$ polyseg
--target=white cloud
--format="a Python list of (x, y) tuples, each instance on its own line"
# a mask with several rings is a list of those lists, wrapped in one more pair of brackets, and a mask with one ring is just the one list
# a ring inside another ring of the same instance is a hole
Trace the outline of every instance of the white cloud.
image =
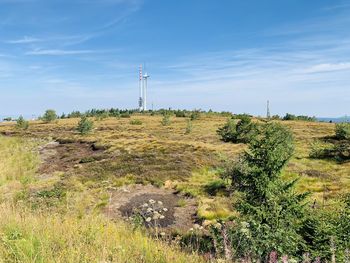
[(5, 41), (6, 43), (11, 44), (26, 44), (30, 43), (39, 42), (42, 40), (37, 38), (25, 36), (24, 37), (20, 39), (12, 40)]
[(69, 50), (51, 49), (38, 49), (40, 50), (35, 50), (26, 52), (26, 55), (46, 55), (57, 56), (74, 55), (89, 54), (94, 53), (97, 51), (89, 50)]
[(350, 69), (350, 62), (346, 62), (344, 63), (326, 63), (315, 65), (306, 69), (304, 72), (307, 73), (318, 73), (336, 71), (346, 70)]

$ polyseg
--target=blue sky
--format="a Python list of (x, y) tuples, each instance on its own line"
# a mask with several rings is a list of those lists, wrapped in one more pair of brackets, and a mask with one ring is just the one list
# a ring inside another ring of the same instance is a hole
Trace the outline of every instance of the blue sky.
[(164, 107), (195, 109), (194, 108), (247, 112), (257, 115), (265, 115), (266, 100), (270, 100), (272, 114), (294, 113), (321, 116), (340, 116), (350, 113), (350, 1), (340, 0), (215, 0), (26, 0), (0, 0), (0, 115), (39, 114), (49, 107), (61, 112), (94, 108), (136, 108), (138, 101), (138, 65), (144, 62), (150, 75), (148, 100), (157, 108)]

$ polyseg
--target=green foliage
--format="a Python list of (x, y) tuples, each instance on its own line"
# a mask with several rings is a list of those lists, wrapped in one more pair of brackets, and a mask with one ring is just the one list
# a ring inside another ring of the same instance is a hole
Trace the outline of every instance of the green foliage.
[(43, 121), (49, 123), (47, 122), (51, 122), (57, 119), (57, 115), (55, 110), (51, 109), (47, 109), (42, 118)]
[(182, 118), (187, 117), (186, 111), (184, 110), (178, 110), (174, 112), (176, 117)]
[(310, 158), (321, 159), (333, 159), (339, 162), (344, 162), (348, 160), (350, 160), (350, 141), (346, 140), (339, 140), (341, 141), (332, 142), (334, 143), (329, 145), (319, 142), (321, 141), (316, 141), (311, 144), (311, 149), (309, 155)]
[(91, 132), (93, 128), (93, 121), (89, 120), (86, 116), (82, 116), (78, 124), (77, 129), (77, 130), (80, 134), (85, 135)]
[(6, 117), (2, 119), (5, 121), (12, 121), (12, 117)]
[(26, 130), (29, 128), (29, 122), (24, 119), (23, 116), (19, 116), (19, 118), (17, 120), (16, 124), (16, 128)]
[(336, 134), (336, 138), (340, 140), (350, 140), (350, 123), (338, 123), (340, 124), (336, 124), (336, 128), (335, 132)]
[(221, 192), (225, 191), (227, 186), (226, 182), (222, 179), (218, 179), (211, 182), (210, 182), (204, 186), (205, 192), (206, 192), (210, 195), (216, 196), (219, 192)]
[(187, 120), (187, 124), (185, 132), (185, 134), (190, 134), (192, 132), (193, 126), (192, 122), (189, 118), (189, 120)]
[(242, 143), (246, 143), (250, 141), (255, 135), (257, 131), (258, 127), (257, 124), (256, 124), (252, 122), (250, 117), (246, 116), (241, 116), (241, 119), (237, 121), (233, 119), (228, 119), (226, 124), (222, 127), (217, 130), (217, 134), (221, 136), (221, 139), (225, 142)]
[(199, 110), (195, 110), (193, 111), (192, 111), (190, 115), (190, 119), (191, 121), (198, 120), (200, 117), (200, 111)]
[(316, 121), (316, 117), (312, 117), (301, 115), (298, 116), (288, 113), (283, 117), (283, 120), (292, 120), (296, 121), (294, 120), (309, 121)]
[(164, 126), (169, 126), (171, 124), (170, 115), (169, 113), (165, 112), (163, 115), (163, 117), (161, 121), (161, 124)]
[(237, 164), (226, 171), (223, 176), (230, 179), (232, 186), (241, 198), (241, 200), (237, 206), (237, 210), (241, 213), (241, 217), (236, 221), (240, 224), (230, 230), (232, 240), (232, 244), (239, 246), (234, 248), (238, 257), (243, 257), (249, 255), (253, 258), (258, 259), (264, 259), (272, 251), (276, 251), (281, 254), (296, 255), (298, 251), (298, 247), (304, 243), (302, 237), (299, 233), (304, 212), (303, 204), (306, 194), (295, 194), (294, 189), (296, 181), (286, 182), (282, 181), (281, 176), (281, 171), (293, 154), (294, 149), (292, 133), (285, 127), (277, 123), (272, 122), (265, 125), (261, 128), (257, 136), (253, 137), (249, 143), (249, 150), (244, 153)]
[(123, 113), (121, 113), (120, 116), (122, 118), (129, 118), (132, 116), (127, 112)]
[(130, 120), (130, 124), (133, 125), (141, 125), (144, 123), (139, 119), (132, 119), (134, 120)]

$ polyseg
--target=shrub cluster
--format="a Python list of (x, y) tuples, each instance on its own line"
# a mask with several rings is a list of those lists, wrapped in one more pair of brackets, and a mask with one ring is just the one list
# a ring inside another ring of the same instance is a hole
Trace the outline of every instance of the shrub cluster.
[(246, 116), (242, 115), (244, 116), (240, 116), (240, 118), (238, 121), (234, 119), (228, 119), (226, 124), (222, 127), (221, 127), (217, 130), (217, 134), (221, 136), (221, 139), (225, 142), (242, 143), (246, 143), (250, 141), (252, 137), (254, 137), (256, 133), (258, 128), (257, 124), (252, 122), (250, 117)]
[(338, 123), (340, 124), (336, 124), (336, 130), (335, 128), (336, 137), (337, 139), (342, 140), (350, 140), (350, 123)]
[(315, 121), (317, 120), (316, 117), (311, 117), (303, 115), (300, 115), (298, 116), (288, 113), (283, 117), (283, 120), (293, 120), (310, 121)]

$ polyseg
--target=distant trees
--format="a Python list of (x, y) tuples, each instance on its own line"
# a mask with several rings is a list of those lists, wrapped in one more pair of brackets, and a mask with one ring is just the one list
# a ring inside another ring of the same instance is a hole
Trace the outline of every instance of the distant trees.
[(77, 126), (77, 130), (81, 135), (85, 135), (91, 132), (93, 128), (93, 121), (89, 120), (86, 116), (82, 116)]
[(48, 111), (47, 109), (42, 117), (42, 119), (43, 121), (48, 123), (53, 121), (57, 119), (57, 115), (55, 110), (51, 109), (48, 109)]
[(29, 122), (24, 119), (23, 116), (19, 116), (19, 117), (16, 122), (16, 128), (26, 130), (29, 128)]
[(303, 115), (300, 115), (298, 116), (288, 113), (283, 117), (283, 120), (293, 120), (310, 121), (316, 121), (316, 117), (311, 117)]

